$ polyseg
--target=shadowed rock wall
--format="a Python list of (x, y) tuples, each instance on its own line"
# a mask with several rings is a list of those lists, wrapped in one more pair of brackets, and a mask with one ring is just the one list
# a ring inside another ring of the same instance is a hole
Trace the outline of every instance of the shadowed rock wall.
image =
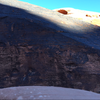
[[(100, 70), (100, 49), (97, 49), (98, 45), (94, 46), (96, 41), (99, 36), (100, 28), (81, 21), (77, 22), (79, 21), (77, 19), (73, 19), (69, 17), (67, 19), (69, 21), (65, 22), (70, 26), (68, 26), (63, 23), (59, 23), (62, 22), (62, 21), (59, 16), (61, 16), (66, 19), (63, 15), (61, 15), (56, 12), (51, 11), (31, 4), (31, 8), (33, 6), (33, 12), (31, 13), (26, 10), (26, 9), (28, 5), (29, 8), (30, 4), (24, 3), (17, 1), (12, 2), (12, 0), (9, 1), (4, 1), (0, 2), (1, 13), (0, 18), (0, 88), (16, 86), (27, 86), (32, 85), (37, 86), (41, 85), (42, 86), (52, 86), (67, 87), (74, 88), (83, 89), (96, 92), (100, 92), (100, 79), (99, 81), (100, 75), (99, 76)], [(9, 2), (13, 5), (15, 4), (17, 6), (22, 4), (22, 5), (24, 9), (19, 8), (11, 6), (10, 6)], [(84, 32), (83, 28), (87, 28), (87, 25), (90, 30), (85, 32)], [(81, 33), (78, 26), (77, 25), (81, 26), (80, 27), (80, 28), (83, 33)], [(93, 43), (91, 41), (95, 36), (95, 39)], [(55, 16), (51, 21), (50, 19), (54, 15)], [(92, 37), (84, 37), (88, 35), (87, 34), (91, 36)], [(41, 11), (42, 15), (38, 15)], [(84, 39), (81, 42), (80, 38)], [(57, 19), (58, 20), (54, 21), (56, 17)], [(84, 25), (84, 27), (80, 25), (80, 24)], [(83, 41), (86, 39), (88, 41)], [(93, 47), (91, 45), (94, 43)], [(90, 31), (92, 28), (92, 32)], [(64, 35), (62, 34), (66, 34), (66, 36)], [(77, 39), (75, 38), (77, 35)], [(47, 18), (43, 17), (46, 16)], [(73, 32), (72, 31), (71, 29), (73, 29)], [(64, 23), (64, 18), (63, 20)], [(60, 24), (61, 26), (58, 25)], [(6, 3), (7, 2), (7, 6)]]

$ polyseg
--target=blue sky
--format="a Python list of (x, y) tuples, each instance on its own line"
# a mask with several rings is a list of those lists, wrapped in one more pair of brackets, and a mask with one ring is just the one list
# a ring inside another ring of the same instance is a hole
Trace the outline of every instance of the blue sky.
[(99, 12), (100, 14), (100, 0), (18, 0), (21, 1), (28, 2), (29, 3), (43, 7), (49, 9), (54, 10), (52, 9), (63, 8), (68, 7), (77, 9), (91, 11), (95, 12)]

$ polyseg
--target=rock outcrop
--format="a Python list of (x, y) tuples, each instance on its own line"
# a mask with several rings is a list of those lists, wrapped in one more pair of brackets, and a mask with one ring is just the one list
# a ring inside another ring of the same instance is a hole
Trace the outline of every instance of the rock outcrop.
[(0, 0), (0, 88), (12, 87), (17, 86), (54, 86), (70, 88), (74, 88), (87, 90), (89, 91), (100, 92), (100, 37), (100, 27), (92, 25), (92, 24), (79, 20), (70, 16), (66, 16), (54, 11), (37, 6), (19, 1), (7, 0)]
[(59, 10), (58, 11), (58, 12), (66, 15), (67, 14), (69, 13), (65, 10), (61, 9)]

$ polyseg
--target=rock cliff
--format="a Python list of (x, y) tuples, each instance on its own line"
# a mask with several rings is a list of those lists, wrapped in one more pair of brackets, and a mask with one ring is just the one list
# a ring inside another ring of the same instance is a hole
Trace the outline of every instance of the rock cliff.
[(65, 16), (57, 12), (47, 9), (38, 6), (23, 2), (15, 0), (16, 1), (10, 0), (0, 0), (0, 88), (19, 86), (54, 86), (70, 88), (74, 88), (87, 90), (89, 91), (100, 92), (100, 36), (100, 27), (91, 24), (70, 16)]

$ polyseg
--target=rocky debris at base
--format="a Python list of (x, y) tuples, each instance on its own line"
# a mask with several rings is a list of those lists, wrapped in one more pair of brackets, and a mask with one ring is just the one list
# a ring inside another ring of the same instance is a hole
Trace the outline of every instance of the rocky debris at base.
[(44, 86), (24, 86), (20, 87), (21, 86), (17, 87), (12, 87), (8, 88), (0, 89), (0, 99), (4, 99), (23, 100), (29, 99), (36, 100), (51, 100), (58, 99), (62, 100), (65, 99), (65, 100), (67, 99), (70, 100), (68, 99), (72, 100), (76, 100), (80, 99), (78, 100), (84, 99), (99, 100), (100, 98), (100, 94), (95, 93), (90, 91), (81, 90), (77, 89), (65, 88), (58, 87)]

